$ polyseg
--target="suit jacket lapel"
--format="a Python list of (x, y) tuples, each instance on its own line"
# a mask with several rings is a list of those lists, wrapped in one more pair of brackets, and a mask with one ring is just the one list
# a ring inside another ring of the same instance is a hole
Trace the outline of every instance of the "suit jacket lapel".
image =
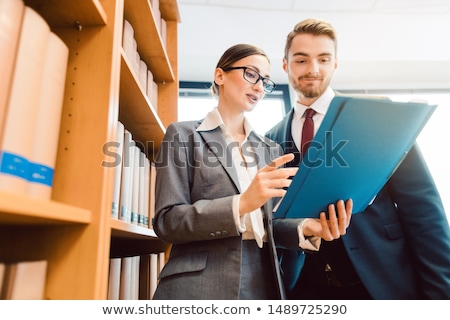
[(210, 131), (200, 131), (199, 133), (204, 140), (205, 144), (208, 148), (215, 156), (229, 176), (231, 181), (234, 183), (239, 192), (242, 192), (237, 173), (235, 169), (233, 164), (231, 151), (228, 147), (224, 137), (219, 127), (215, 129)]
[[(248, 136), (248, 140), (251, 144), (255, 153), (256, 157), (255, 161), (257, 161), (258, 169), (261, 169), (271, 161), (269, 147), (264, 140), (261, 140), (256, 134), (252, 133)], [(271, 213), (273, 209), (272, 201), (267, 201), (263, 206), (263, 212), (267, 219), (271, 219)]]

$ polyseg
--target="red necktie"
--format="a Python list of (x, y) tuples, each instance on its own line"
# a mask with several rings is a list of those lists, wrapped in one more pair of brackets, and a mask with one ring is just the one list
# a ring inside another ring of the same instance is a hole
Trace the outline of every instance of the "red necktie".
[(307, 150), (314, 135), (314, 123), (312, 118), (315, 113), (316, 113), (314, 109), (308, 108), (304, 113), (304, 122), (302, 131), (301, 152), (301, 154), (302, 158), (305, 154)]

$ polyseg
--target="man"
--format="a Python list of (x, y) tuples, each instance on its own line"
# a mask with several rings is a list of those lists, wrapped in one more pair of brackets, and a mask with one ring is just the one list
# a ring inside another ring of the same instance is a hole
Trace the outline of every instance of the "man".
[[(280, 248), (280, 256), (288, 298), (293, 299), (450, 299), (450, 229), (438, 191), (417, 146), (414, 146), (391, 178), (378, 194), (372, 204), (362, 213), (354, 215), (345, 235), (331, 241), (322, 241), (318, 251), (308, 252)], [(267, 136), (282, 145), (286, 153), (294, 152), (297, 158), (289, 164), (297, 167), (301, 160), (301, 136), (305, 110), (314, 109), (314, 132), (316, 132), (335, 94), (329, 83), (338, 65), (336, 31), (328, 22), (318, 19), (308, 19), (297, 24), (287, 37), (283, 67), (288, 76), (290, 84), (297, 94), (297, 103), (283, 120), (268, 132)], [(275, 234), (275, 238), (285, 239), (287, 235)], [(292, 248), (291, 244), (286, 243), (285, 248)]]

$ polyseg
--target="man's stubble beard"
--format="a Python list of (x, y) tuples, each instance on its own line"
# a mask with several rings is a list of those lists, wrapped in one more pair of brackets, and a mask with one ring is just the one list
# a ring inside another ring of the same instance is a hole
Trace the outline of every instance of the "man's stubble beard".
[(295, 79), (295, 80), (291, 78), (290, 81), (292, 86), (299, 96), (300, 96), (307, 99), (312, 99), (320, 97), (326, 90), (328, 87), (331, 80), (331, 77), (327, 79), (322, 79), (322, 81), (319, 87), (307, 87), (301, 88), (300, 83), (301, 79)]

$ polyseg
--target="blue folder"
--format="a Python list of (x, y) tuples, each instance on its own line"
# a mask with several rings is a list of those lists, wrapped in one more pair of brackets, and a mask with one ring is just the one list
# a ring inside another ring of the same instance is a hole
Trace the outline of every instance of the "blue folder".
[(323, 121), (300, 165), (299, 169), (285, 195), (274, 214), (274, 218), (318, 218), (320, 211), (327, 211), (327, 206), (341, 199), (353, 199), (353, 213), (363, 212), (388, 180), (414, 144), (417, 137), (437, 106), (419, 102), (396, 102), (386, 99), (363, 98), (336, 96), (332, 101)]

